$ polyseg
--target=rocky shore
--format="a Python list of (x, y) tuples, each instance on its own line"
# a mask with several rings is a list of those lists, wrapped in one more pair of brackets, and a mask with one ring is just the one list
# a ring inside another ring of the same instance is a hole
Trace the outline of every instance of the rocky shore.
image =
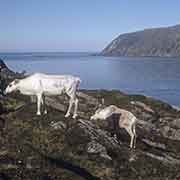
[[(164, 102), (140, 95), (128, 95), (119, 91), (93, 90), (81, 90), (78, 92), (79, 102), (79, 116), (75, 121), (71, 118), (64, 118), (68, 102), (66, 96), (61, 96), (54, 98), (47, 98), (48, 114), (40, 117), (35, 115), (36, 109), (36, 105), (30, 98), (16, 93), (9, 96), (4, 96), (2, 92), (7, 83), (16, 77), (20, 78), (25, 75), (15, 73), (6, 66), (0, 66), (1, 76), (0, 117), (0, 179), (5, 180), (59, 180), (79, 180), (83, 179), (94, 180), (133, 180), (137, 179), (158, 180), (180, 180), (180, 110)], [(90, 120), (90, 116), (94, 113), (96, 107), (100, 102), (103, 97), (106, 105), (113, 104), (130, 111), (135, 114), (138, 119), (137, 130), (137, 145), (136, 149), (129, 149), (129, 137), (125, 130), (121, 129), (117, 132), (117, 139), (111, 135), (114, 131), (111, 120), (107, 121), (94, 121)]]

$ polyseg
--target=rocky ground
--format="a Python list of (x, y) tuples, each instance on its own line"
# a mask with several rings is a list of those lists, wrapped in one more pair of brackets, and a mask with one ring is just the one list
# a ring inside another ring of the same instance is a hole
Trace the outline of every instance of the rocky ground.
[[(54, 98), (47, 98), (48, 115), (36, 116), (36, 104), (28, 98), (17, 93), (10, 96), (6, 96), (0, 95), (0, 166), (0, 180), (7, 180), (11, 179), (16, 180), (79, 180), (83, 179), (94, 180), (129, 180), (133, 179), (164, 180), (169, 180), (180, 179), (180, 109), (149, 97), (138, 95), (130, 95), (117, 91), (95, 90), (81, 90), (78, 92), (79, 102), (79, 116), (75, 121), (71, 118), (63, 118), (68, 105), (67, 96), (61, 96)], [(137, 132), (138, 137), (136, 149), (129, 149), (129, 142), (130, 138), (124, 129), (119, 129), (117, 133), (117, 139), (110, 135), (114, 132), (111, 120), (105, 121), (98, 120), (93, 122), (90, 117), (94, 112), (103, 97), (105, 100), (105, 105), (114, 104), (132, 112), (138, 117)], [(3, 79), (4, 86), (11, 80), (16, 77), (17, 72), (8, 78), (5, 76), (1, 76), (1, 80)]]

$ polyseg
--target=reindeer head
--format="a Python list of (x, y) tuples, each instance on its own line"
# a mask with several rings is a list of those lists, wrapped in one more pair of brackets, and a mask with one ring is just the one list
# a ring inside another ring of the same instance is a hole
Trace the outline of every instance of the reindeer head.
[(104, 108), (104, 99), (102, 99), (102, 101), (96, 108), (95, 114), (91, 116), (90, 120), (91, 119), (92, 120), (102, 119), (101, 116), (101, 112)]
[(16, 79), (10, 83), (6, 88), (4, 92), (4, 94), (7, 94), (13, 92), (13, 91), (17, 91), (18, 86), (17, 88), (17, 86), (19, 82), (19, 81), (20, 80)]

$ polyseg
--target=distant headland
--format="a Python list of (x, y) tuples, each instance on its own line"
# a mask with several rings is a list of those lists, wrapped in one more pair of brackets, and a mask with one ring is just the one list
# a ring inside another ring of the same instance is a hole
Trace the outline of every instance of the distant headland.
[(152, 57), (180, 57), (180, 24), (175, 26), (160, 28), (153, 28), (135, 32), (123, 34), (120, 35), (111, 42), (101, 53), (101, 55), (108, 56), (136, 56), (143, 57), (147, 56)]

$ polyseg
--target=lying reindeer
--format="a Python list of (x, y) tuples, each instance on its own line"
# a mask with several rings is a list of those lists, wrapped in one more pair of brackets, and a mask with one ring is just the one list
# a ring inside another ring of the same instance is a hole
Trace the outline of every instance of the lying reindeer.
[[(77, 114), (78, 102), (78, 100), (76, 96), (76, 91), (81, 81), (80, 78), (68, 75), (49, 75), (38, 73), (34, 73), (36, 74), (30, 75), (30, 76), (20, 80), (17, 79), (10, 83), (5, 90), (4, 94), (10, 93), (14, 91), (20, 91), (20, 93), (26, 95), (31, 95), (29, 96), (35, 95), (37, 98), (37, 115), (41, 115), (41, 105), (45, 104), (45, 96), (52, 96), (61, 95), (62, 93), (66, 93), (70, 98), (69, 102), (69, 106), (67, 112), (65, 116), (66, 117), (70, 116), (70, 114), (73, 104), (75, 104), (73, 118), (76, 118)], [(45, 109), (44, 113), (47, 113), (47, 110)]]
[(91, 116), (91, 120), (95, 120), (99, 119), (106, 120), (106, 119), (114, 114), (119, 114), (119, 123), (118, 121), (119, 128), (123, 128), (127, 131), (131, 138), (130, 144), (130, 148), (135, 148), (136, 142), (136, 117), (130, 112), (126, 110), (122, 109), (119, 108), (114, 105), (111, 105), (105, 108), (101, 108), (103, 107), (98, 108), (93, 116)]

